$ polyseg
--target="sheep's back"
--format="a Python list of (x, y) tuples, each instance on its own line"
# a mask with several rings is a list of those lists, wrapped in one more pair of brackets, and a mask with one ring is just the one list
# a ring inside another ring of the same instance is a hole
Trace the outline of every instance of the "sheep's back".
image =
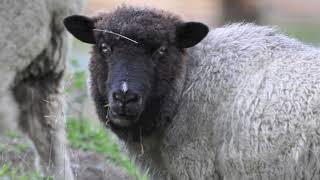
[(188, 52), (192, 58), (188, 67), (188, 77), (185, 90), (183, 94), (178, 113), (166, 133), (164, 153), (166, 152), (168, 159), (172, 159), (171, 165), (177, 174), (190, 177), (199, 177), (203, 179), (213, 176), (225, 176), (229, 178), (251, 177), (255, 178), (292, 178), (296, 176), (300, 177), (313, 178), (319, 177), (320, 165), (318, 159), (320, 152), (320, 119), (320, 95), (320, 54), (319, 50), (282, 35), (271, 28), (257, 26), (250, 24), (236, 24), (212, 30), (203, 42)]

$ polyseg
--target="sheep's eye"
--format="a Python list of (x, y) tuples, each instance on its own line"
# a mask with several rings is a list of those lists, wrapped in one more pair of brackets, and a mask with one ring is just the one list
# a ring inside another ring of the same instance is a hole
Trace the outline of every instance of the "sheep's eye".
[(167, 48), (165, 46), (161, 46), (158, 50), (158, 52), (160, 55), (164, 55), (167, 51)]
[(102, 43), (101, 46), (101, 50), (104, 55), (109, 55), (111, 52), (111, 47), (106, 44), (107, 43)]

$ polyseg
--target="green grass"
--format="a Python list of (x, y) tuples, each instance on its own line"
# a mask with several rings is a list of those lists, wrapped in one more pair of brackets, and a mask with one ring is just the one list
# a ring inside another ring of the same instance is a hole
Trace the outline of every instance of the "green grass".
[(4, 164), (1, 168), (0, 166), (0, 179), (3, 180), (53, 180), (53, 177), (48, 177), (42, 176), (39, 172), (35, 171), (28, 171), (23, 173), (23, 175), (22, 176), (19, 167), (12, 167), (7, 163), (8, 164)]
[(22, 135), (15, 131), (8, 131), (4, 133), (6, 134), (5, 135), (10, 138), (15, 139), (13, 138), (18, 138)]
[(117, 143), (113, 140), (111, 134), (107, 132), (105, 128), (92, 124), (89, 120), (81, 119), (69, 118), (67, 122), (67, 130), (69, 142), (73, 148), (80, 149), (88, 151), (94, 151), (101, 154), (105, 155), (106, 160), (110, 160), (119, 166), (127, 170), (128, 174), (135, 178), (139, 180), (147, 180), (147, 173), (141, 174), (138, 169), (134, 164), (134, 163), (129, 160), (128, 156), (121, 152), (119, 147)]
[[(135, 179), (142, 180), (147, 180), (148, 178), (147, 173), (142, 174), (136, 166), (129, 160), (128, 156), (121, 151), (118, 145), (113, 138), (111, 134), (105, 128), (95, 124), (90, 121), (85, 119), (69, 118), (66, 125), (66, 130), (68, 135), (68, 139), (70, 144), (72, 148), (76, 149), (80, 149), (86, 151), (92, 151), (96, 152), (105, 156), (105, 161), (110, 161), (116, 165), (125, 169), (129, 175)], [(2, 162), (0, 165), (0, 180), (51, 180), (53, 177), (47, 177), (43, 176), (38, 172), (29, 168), (24, 167), (25, 165), (23, 163), (14, 165), (10, 161), (6, 162)], [(27, 152), (31, 148), (29, 144), (25, 144), (21, 143), (12, 143), (9, 147), (17, 154), (23, 154)], [(19, 133), (13, 132), (6, 133), (6, 137), (13, 141), (16, 139), (23, 137)], [(8, 146), (4, 144), (0, 144), (0, 152), (2, 148), (3, 149), (8, 148)]]
[[(1, 157), (0, 166), (0, 179), (3, 180), (49, 180), (53, 179), (52, 177), (44, 176), (35, 170), (31, 169), (27, 165), (29, 160), (21, 159), (22, 162), (17, 164), (13, 164), (10, 160), (6, 160), (4, 155), (0, 153), (3, 157)], [(0, 143), (0, 152), (4, 153), (5, 152), (10, 152), (10, 154), (14, 154), (17, 156), (22, 156), (19, 158), (23, 158), (25, 153), (31, 149), (31, 145), (29, 143), (25, 142), (21, 142), (22, 134), (16, 131), (9, 131), (7, 132), (6, 132), (4, 137), (1, 137), (7, 139), (6, 141), (11, 142), (9, 143)], [(29, 162), (32, 163), (33, 165), (33, 162)]]
[(6, 175), (9, 171), (10, 167), (8, 164), (5, 164), (1, 167), (0, 172), (0, 177), (2, 177)]
[(64, 78), (66, 78), (65, 81), (71, 83), (66, 87), (65, 88), (65, 93), (70, 94), (74, 93), (71, 91), (76, 90), (86, 90), (86, 82), (87, 76), (86, 71), (81, 68), (79, 63), (77, 60), (73, 59), (71, 59), (70, 61), (71, 67), (72, 65), (73, 70), (72, 74), (69, 74), (69, 75)]

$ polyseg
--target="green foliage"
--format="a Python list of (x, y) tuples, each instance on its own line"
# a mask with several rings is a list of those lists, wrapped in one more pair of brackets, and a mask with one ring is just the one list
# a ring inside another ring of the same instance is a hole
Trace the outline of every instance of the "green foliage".
[(72, 59), (70, 64), (71, 64), (72, 69), (73, 73), (69, 76), (68, 75), (66, 79), (67, 85), (66, 89), (65, 87), (65, 92), (68, 93), (72, 93), (72, 91), (77, 90), (85, 90), (86, 88), (86, 81), (87, 75), (86, 71), (81, 68), (77, 60), (73, 59)]
[(2, 152), (6, 149), (6, 145), (1, 143), (0, 144), (0, 152)]
[(8, 164), (4, 164), (2, 168), (1, 166), (0, 173), (0, 177), (2, 177), (6, 175), (9, 171), (10, 167)]
[[(22, 141), (23, 137), (21, 133), (17, 131), (7, 131), (4, 136), (1, 137), (0, 150), (0, 179), (3, 180), (49, 180), (54, 178), (49, 177), (45, 177), (35, 170), (33, 168), (33, 161), (32, 157), (27, 157), (25, 153), (30, 153), (31, 148), (31, 144), (23, 140)], [(18, 157), (20, 161), (14, 160)]]
[(320, 25), (312, 24), (283, 24), (285, 25), (280, 25), (281, 29), (282, 30), (288, 33), (289, 36), (293, 36), (302, 41), (316, 45), (319, 45), (320, 39), (319, 30), (320, 32)]
[(5, 163), (1, 168), (0, 166), (0, 179), (3, 180), (53, 180), (53, 177), (49, 176), (44, 176), (42, 175), (38, 172), (33, 170), (29, 171), (24, 170), (24, 168), (22, 167), (18, 167), (10, 166), (9, 163)]
[(29, 150), (31, 149), (31, 145), (28, 143), (22, 143), (16, 140), (22, 138), (22, 134), (18, 131), (8, 131), (6, 132), (5, 133), (5, 137), (11, 140), (13, 142), (9, 144), (0, 144), (0, 152), (2, 152), (2, 150), (6, 150), (10, 149), (13, 152), (17, 154), (21, 154), (25, 153)]
[(29, 149), (32, 148), (27, 144), (16, 144), (15, 147), (16, 145), (16, 149), (20, 154), (25, 152)]
[(67, 129), (69, 142), (73, 148), (77, 148), (89, 151), (94, 151), (99, 153), (105, 155), (106, 160), (110, 160), (115, 163), (115, 164), (124, 168), (128, 171), (128, 174), (140, 180), (147, 180), (147, 173), (143, 174), (143, 175), (139, 172), (138, 168), (134, 165), (124, 153), (122, 153), (117, 143), (111, 138), (111, 134), (106, 131), (105, 128), (94, 125), (88, 120), (84, 119), (69, 118), (67, 122)]
[(15, 139), (13, 138), (18, 138), (22, 135), (20, 134), (16, 131), (8, 131), (4, 133), (6, 134), (5, 135), (10, 138)]

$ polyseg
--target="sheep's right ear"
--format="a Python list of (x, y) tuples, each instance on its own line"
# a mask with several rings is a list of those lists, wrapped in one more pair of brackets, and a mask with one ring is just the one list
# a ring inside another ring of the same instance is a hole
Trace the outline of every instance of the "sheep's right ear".
[(73, 16), (66, 17), (63, 22), (67, 30), (75, 37), (81, 41), (86, 43), (95, 44), (95, 40), (93, 31), (94, 27), (94, 23), (92, 19), (88, 17), (84, 16), (76, 15), (71, 15)]
[(183, 23), (179, 25), (176, 29), (176, 43), (177, 47), (182, 48), (188, 48), (194, 46), (202, 40), (208, 33), (209, 32), (209, 28), (205, 25), (199, 22), (186, 22), (188, 23)]

